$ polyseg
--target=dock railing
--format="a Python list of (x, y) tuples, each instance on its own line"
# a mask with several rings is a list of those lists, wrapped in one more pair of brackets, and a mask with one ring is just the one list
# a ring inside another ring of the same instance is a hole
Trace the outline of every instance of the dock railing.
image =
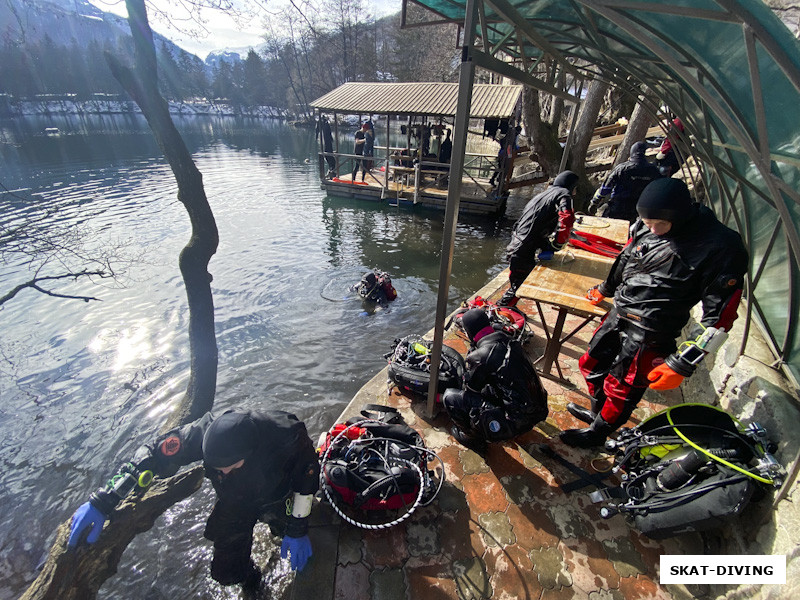
[[(450, 164), (431, 160), (419, 160), (412, 154), (401, 154), (406, 148), (395, 146), (375, 146), (375, 154), (366, 158), (373, 163), (371, 171), (377, 166), (383, 177), (368, 172), (373, 182), (381, 187), (381, 198), (389, 195), (389, 182), (393, 181), (405, 187), (413, 187), (409, 179), (413, 177), (414, 204), (418, 203), (420, 193), (433, 188), (442, 189), (442, 183), (447, 184), (450, 174)], [(333, 179), (352, 174), (357, 161), (365, 160), (364, 155), (339, 152), (318, 152), (320, 181)], [(493, 187), (487, 182), (496, 167), (496, 157), (475, 153), (466, 153), (462, 177), (471, 181), (486, 193), (490, 193)], [(333, 158), (334, 166), (330, 167), (329, 158)]]

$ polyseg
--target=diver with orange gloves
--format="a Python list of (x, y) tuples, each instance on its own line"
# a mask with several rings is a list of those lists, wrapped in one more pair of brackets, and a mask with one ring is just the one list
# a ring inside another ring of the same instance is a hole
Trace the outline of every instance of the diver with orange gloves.
[[(648, 387), (658, 390), (674, 389), (692, 373), (705, 356), (721, 346), (736, 317), (749, 259), (740, 235), (719, 222), (709, 208), (693, 203), (687, 185), (680, 179), (662, 178), (651, 182), (643, 191), (636, 206), (640, 218), (632, 225), (629, 242), (615, 261), (606, 280), (588, 291), (587, 297), (594, 305), (613, 295), (614, 304), (591, 339), (588, 349), (578, 362), (592, 398), (590, 410), (572, 402), (566, 407), (573, 416), (589, 425), (585, 428), (561, 432), (561, 440), (572, 446), (589, 447), (602, 445), (610, 434), (626, 423)], [(676, 339), (688, 321), (692, 307), (702, 300), (703, 311), (699, 336), (676, 347)]]
[(106, 520), (110, 518), (116, 506), (136, 487), (147, 487), (153, 475), (171, 476), (182, 466), (201, 460), (217, 496), (217, 501), (207, 521), (203, 536), (215, 543), (210, 576), (222, 585), (240, 584), (245, 592), (256, 592), (261, 584), (261, 572), (251, 559), (254, 526), (258, 521), (267, 522), (273, 535), (282, 536), (281, 557), (290, 559), (291, 569), (302, 570), (313, 553), (307, 532), (313, 497), (319, 486), (319, 466), (317, 454), (303, 423), (290, 413), (275, 410), (266, 412), (249, 411), (241, 412), (228, 411), (216, 417), (209, 412), (196, 421), (162, 435), (153, 444), (140, 447), (130, 462), (104, 487), (96, 491), (73, 515), (68, 547), (75, 548), (85, 540), (90, 545), (98, 540)]

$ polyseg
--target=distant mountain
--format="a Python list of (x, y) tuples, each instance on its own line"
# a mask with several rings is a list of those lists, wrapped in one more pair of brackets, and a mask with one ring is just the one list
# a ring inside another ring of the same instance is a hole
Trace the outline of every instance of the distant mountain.
[[(85, 0), (3, 0), (0, 4), (0, 39), (23, 45), (38, 43), (47, 36), (58, 46), (70, 46), (73, 42), (82, 47), (86, 47), (91, 40), (103, 45), (109, 44), (113, 46), (122, 38), (130, 38), (130, 30), (126, 19), (116, 15), (102, 11)], [(165, 42), (175, 56), (185, 52), (166, 38), (154, 32), (157, 45)]]
[(216, 50), (209, 53), (205, 60), (206, 65), (211, 68), (218, 68), (221, 61), (223, 61), (231, 65), (233, 65), (244, 60), (249, 52), (249, 48), (231, 49), (226, 48), (221, 50)]

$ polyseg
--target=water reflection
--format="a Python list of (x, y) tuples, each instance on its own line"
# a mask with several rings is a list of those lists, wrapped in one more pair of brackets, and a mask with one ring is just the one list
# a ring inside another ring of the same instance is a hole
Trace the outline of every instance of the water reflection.
[[(0, 503), (26, 509), (8, 512), (0, 524), (0, 575), (7, 583), (0, 600), (19, 596), (26, 587), (57, 526), (142, 443), (151, 439), (183, 391), (188, 373), (187, 307), (176, 258), (189, 236), (188, 218), (176, 198), (176, 183), (140, 117), (64, 117), (0, 123), (2, 185), (28, 192), (0, 195), (0, 220), (5, 225), (43, 208), (54, 211), (55, 221), (70, 227), (87, 226), (94, 246), (127, 239), (141, 258), (127, 273), (126, 286), (108, 285), (99, 288), (84, 280), (70, 285), (70, 292), (101, 297), (102, 302), (68, 302), (28, 292), (3, 308), (0, 375)], [(217, 118), (177, 119), (177, 123), (201, 171), (220, 232), (220, 247), (211, 262), (220, 361), (216, 408), (278, 408), (292, 411), (306, 421), (313, 438), (329, 426), (357, 390), (385, 364), (382, 357), (395, 337), (428, 331), (435, 308), (443, 214), (324, 196), (317, 178), (313, 131), (293, 129), (274, 122)], [(211, 492), (206, 488), (170, 512), (152, 531), (138, 537), (125, 556), (119, 575), (104, 587), (101, 597), (214, 597), (207, 580), (208, 545), (202, 538), (202, 526), (210, 508)], [(467, 217), (458, 226), (450, 296), (452, 309), (503, 267), (502, 256), (516, 209), (512, 199), (510, 217), (497, 221)], [(326, 286), (375, 268), (388, 271), (399, 294), (391, 309), (365, 317), (359, 299), (328, 298)], [(27, 276), (23, 263), (0, 265), (0, 290)], [(38, 133), (55, 125), (63, 135), (49, 138)]]

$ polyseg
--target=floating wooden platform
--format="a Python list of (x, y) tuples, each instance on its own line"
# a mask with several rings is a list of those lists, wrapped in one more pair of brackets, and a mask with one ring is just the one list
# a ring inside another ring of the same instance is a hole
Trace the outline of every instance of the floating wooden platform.
[[(392, 206), (418, 206), (431, 209), (444, 210), (447, 201), (448, 189), (442, 173), (430, 172), (426, 173), (418, 188), (414, 187), (414, 175), (395, 172), (391, 180), (385, 183), (385, 175), (382, 170), (373, 169), (366, 175), (364, 183), (360, 181), (360, 171), (354, 184), (349, 174), (321, 181), (321, 185), (330, 195), (376, 201)], [(459, 213), (466, 214), (499, 215), (505, 211), (507, 196), (497, 196), (488, 180), (475, 180), (466, 178), (462, 181)]]

